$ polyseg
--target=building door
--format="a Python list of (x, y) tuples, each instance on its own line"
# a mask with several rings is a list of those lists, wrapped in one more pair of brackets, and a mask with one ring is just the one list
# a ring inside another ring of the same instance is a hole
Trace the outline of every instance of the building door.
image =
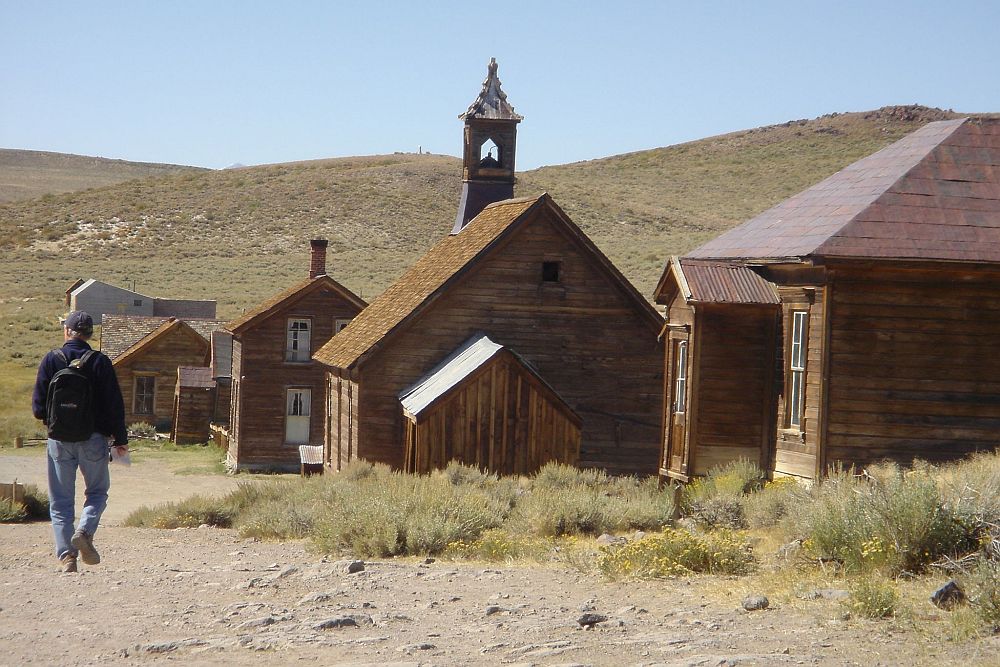
[(309, 444), (310, 428), (311, 389), (296, 388), (287, 390), (286, 413), (286, 434), (285, 439), (286, 443), (297, 445)]
[(673, 340), (671, 354), (671, 402), (669, 420), (667, 427), (667, 452), (664, 463), (669, 470), (683, 474), (687, 473), (688, 462), (686, 437), (688, 409), (689, 344), (687, 340)]

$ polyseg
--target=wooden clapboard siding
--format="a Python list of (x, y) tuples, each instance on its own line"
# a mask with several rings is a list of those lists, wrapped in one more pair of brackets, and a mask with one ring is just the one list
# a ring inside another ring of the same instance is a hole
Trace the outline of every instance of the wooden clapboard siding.
[(994, 353), (1000, 334), (1000, 276), (994, 272), (962, 270), (896, 270), (843, 266), (836, 269), (831, 308), (832, 313), (827, 462), (858, 466), (885, 458), (905, 462), (918, 458), (935, 461), (952, 459), (978, 449), (994, 448), (1000, 444), (1000, 356)]
[[(136, 352), (114, 362), (115, 371), (121, 388), (126, 412), (126, 423), (146, 422), (154, 425), (172, 422), (174, 409), (174, 399), (178, 366), (206, 366), (209, 360), (210, 350), (209, 342), (186, 325), (180, 324), (165, 331)], [(152, 414), (139, 414), (135, 412), (134, 390), (136, 376), (154, 376), (154, 401)]]
[[(550, 208), (540, 207), (496, 248), (465, 270), (465, 274), (389, 338), (359, 369), (359, 407), (364, 417), (358, 423), (358, 456), (403, 468), (406, 433), (397, 395), (426, 373), (473, 334), (480, 331), (525, 359), (583, 421), (579, 466), (598, 467), (617, 473), (653, 474), (656, 470), (663, 379), (662, 352), (649, 318), (625, 294), (594, 257), (553, 220)], [(559, 283), (547, 284), (540, 282), (543, 261), (561, 261)]]
[(325, 459), (328, 465), (335, 470), (340, 470), (349, 462), (355, 458), (358, 434), (358, 384), (348, 378), (342, 378), (333, 373), (327, 373), (328, 404), (327, 409), (327, 431), (325, 445)]
[[(810, 478), (816, 477), (822, 469), (821, 448), (824, 395), (826, 318), (824, 275), (813, 270), (806, 273), (789, 268), (787, 273), (779, 271), (774, 278), (779, 284), (779, 294), (782, 300), (780, 324), (777, 337), (774, 391), (776, 396), (775, 407), (775, 429), (773, 467), (774, 473)], [(803, 411), (799, 429), (789, 426), (789, 407), (787, 403), (790, 384), (788, 375), (791, 344), (792, 312), (807, 310), (807, 346)]]
[(311, 390), (310, 428), (309, 439), (311, 444), (323, 444), (325, 431), (326, 377), (324, 366), (315, 362), (289, 362), (285, 360), (286, 352), (287, 324), (289, 319), (308, 319), (311, 323), (311, 350), (315, 351), (333, 336), (335, 319), (353, 318), (360, 309), (332, 287), (318, 283), (298, 298), (278, 303), (266, 316), (260, 317), (239, 333), (234, 333), (233, 356), (233, 403), (230, 434), (230, 465), (239, 469), (281, 468), (298, 469), (299, 463), (298, 445), (286, 443), (286, 407), (287, 391), (295, 387)]
[(771, 434), (773, 348), (775, 339), (775, 308), (759, 306), (705, 305), (697, 307), (696, 324), (699, 333), (696, 364), (692, 364), (690, 376), (696, 376), (697, 396), (696, 409), (691, 411), (691, 418), (697, 421), (692, 459), (693, 474), (704, 475), (711, 468), (743, 457), (766, 467)]
[(172, 440), (179, 444), (205, 443), (209, 441), (210, 433), (208, 416), (212, 413), (215, 401), (215, 388), (182, 388), (178, 387), (175, 395)]
[(405, 425), (406, 452), (403, 469), (421, 473), (446, 466), (452, 460), (501, 474), (531, 474), (550, 461), (574, 465), (578, 462), (580, 443), (580, 421), (552, 391), (540, 382), (509, 351), (503, 351), (418, 416), (409, 418), (412, 423)]

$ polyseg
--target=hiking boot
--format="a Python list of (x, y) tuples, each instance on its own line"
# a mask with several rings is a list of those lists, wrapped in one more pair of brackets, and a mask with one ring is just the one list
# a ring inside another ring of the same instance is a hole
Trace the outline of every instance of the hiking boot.
[(59, 559), (62, 567), (62, 572), (67, 573), (78, 573), (77, 558), (74, 554), (67, 553)]
[(92, 537), (82, 530), (77, 530), (73, 535), (71, 539), (72, 546), (78, 550), (80, 556), (85, 564), (92, 565), (100, 563), (100, 556), (93, 544)]

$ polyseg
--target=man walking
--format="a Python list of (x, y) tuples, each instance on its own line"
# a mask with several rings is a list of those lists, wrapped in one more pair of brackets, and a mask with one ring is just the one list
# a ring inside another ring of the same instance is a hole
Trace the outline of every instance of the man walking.
[[(123, 456), (128, 452), (123, 400), (112, 363), (106, 355), (92, 350), (88, 342), (93, 332), (93, 319), (84, 311), (72, 311), (64, 321), (64, 346), (46, 354), (39, 366), (32, 402), (33, 415), (46, 424), (48, 432), (47, 454), (50, 512), (55, 538), (55, 550), (64, 572), (76, 572), (78, 554), (86, 564), (99, 564), (100, 556), (92, 543), (106, 505), (110, 486), (109, 463), (109, 444), (112, 439), (117, 455)], [(84, 505), (78, 526), (74, 533), (76, 476), (78, 468), (82, 472), (86, 486)]]

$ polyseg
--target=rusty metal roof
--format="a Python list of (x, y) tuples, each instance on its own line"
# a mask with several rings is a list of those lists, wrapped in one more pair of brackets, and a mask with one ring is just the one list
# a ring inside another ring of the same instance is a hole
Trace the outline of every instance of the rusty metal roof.
[(686, 298), (689, 302), (745, 304), (779, 304), (780, 300), (774, 285), (744, 265), (682, 258), (675, 265), (680, 271), (687, 288)]
[(212, 371), (210, 367), (178, 367), (178, 386), (182, 388), (215, 388), (216, 382), (212, 377)]
[(498, 66), (495, 58), (491, 58), (488, 68), (488, 74), (482, 85), (482, 89), (479, 95), (466, 112), (460, 115), (459, 119), (466, 120), (472, 118), (495, 120), (508, 120), (519, 122), (524, 118), (515, 112), (513, 106), (507, 102), (506, 95), (501, 88), (501, 83), (497, 75)]
[(814, 257), (872, 258), (986, 262), (1000, 262), (1000, 120), (995, 118), (965, 119), (933, 122), (880, 151), (857, 162), (689, 253), (688, 258), (781, 260)]

